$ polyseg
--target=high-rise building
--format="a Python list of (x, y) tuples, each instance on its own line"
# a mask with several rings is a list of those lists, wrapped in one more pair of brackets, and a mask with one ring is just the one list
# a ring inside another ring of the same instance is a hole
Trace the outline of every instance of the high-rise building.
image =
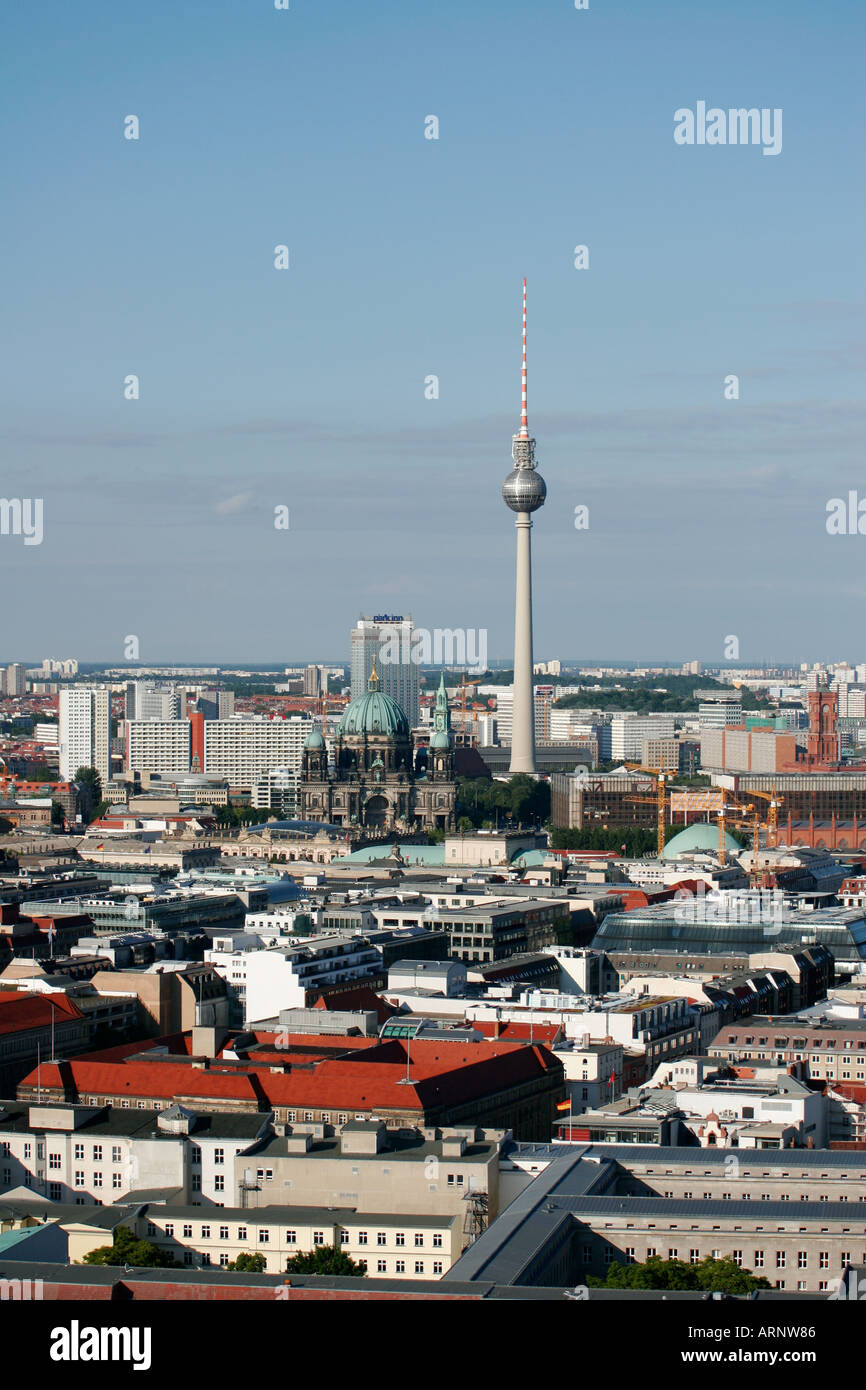
[(305, 740), (312, 727), (310, 720), (297, 715), (286, 718), (263, 719), (256, 718), (204, 721), (204, 773), (225, 777), (233, 788), (253, 787), (265, 781), (275, 769), (296, 773), (301, 766)]
[(77, 686), (60, 692), (60, 774), (62, 780), (71, 781), (80, 767), (93, 767), (98, 771), (104, 788), (110, 778), (110, 692), (104, 687)]
[(180, 716), (180, 697), (175, 687), (170, 685), (161, 685), (151, 681), (127, 682), (125, 690), (125, 712), (127, 720), (144, 721), (154, 720), (164, 722), (176, 719)]
[(418, 663), (413, 659), (413, 642), (414, 628), (411, 616), (393, 615), (361, 616), (351, 632), (350, 687), (352, 700), (362, 698), (367, 692), (374, 665), (379, 679), (379, 689), (402, 708), (412, 729), (420, 724)]
[(11, 696), (19, 696), (26, 693), (26, 667), (20, 663), (13, 663), (7, 669), (5, 675), (5, 694)]
[(510, 769), (512, 773), (536, 773), (534, 736), (531, 562), (531, 514), (542, 506), (546, 498), (546, 485), (536, 470), (535, 441), (529, 434), (527, 416), (526, 322), (526, 280), (523, 284), (523, 329), (521, 426), (512, 443), (513, 469), (502, 486), (502, 496), (507, 506), (516, 513), (517, 546), (514, 669), (514, 698)]
[(674, 717), (626, 715), (614, 716), (611, 722), (611, 759), (622, 762), (628, 761), (639, 762), (643, 759), (644, 745), (647, 740), (673, 739), (675, 728)]
[(304, 697), (318, 698), (322, 692), (322, 675), (321, 668), (317, 665), (312, 664), (306, 666), (304, 672)]
[(127, 720), (126, 729), (125, 762), (127, 770), (143, 772), (189, 772), (191, 764), (191, 725), (188, 719), (159, 720), (155, 719)]

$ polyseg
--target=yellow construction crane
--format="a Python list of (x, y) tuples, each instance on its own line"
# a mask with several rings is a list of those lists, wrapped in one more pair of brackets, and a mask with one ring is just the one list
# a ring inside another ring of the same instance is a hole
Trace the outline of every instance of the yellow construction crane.
[[(726, 862), (725, 831), (727, 812), (736, 812), (744, 813), (748, 819), (742, 818), (731, 823), (739, 825), (744, 824), (751, 824), (751, 817), (754, 815), (757, 824), (757, 814), (753, 805), (743, 805), (735, 801), (723, 802), (717, 812), (719, 831), (719, 837), (718, 856), (720, 864), (724, 866)], [(757, 837), (757, 829), (754, 833)]]
[(628, 796), (627, 800), (642, 804), (650, 804), (654, 802), (657, 806), (657, 857), (662, 858), (665, 842), (666, 779), (667, 774), (659, 769), (647, 767), (639, 764), (627, 762), (623, 765), (629, 769), (649, 774), (656, 780), (656, 797)]
[(770, 793), (750, 789), (749, 795), (769, 802), (766, 826), (768, 847), (777, 848), (778, 812), (784, 799), (777, 794), (775, 781)]

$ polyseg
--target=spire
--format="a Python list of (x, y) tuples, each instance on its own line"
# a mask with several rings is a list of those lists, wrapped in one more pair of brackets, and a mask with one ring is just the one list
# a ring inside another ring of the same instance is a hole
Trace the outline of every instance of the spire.
[(379, 690), (379, 686), (380, 684), (374, 657), (368, 684), (368, 692), (372, 693)]
[(522, 348), (522, 392), (520, 437), (528, 438), (527, 395), (527, 370), (526, 347), (526, 280), (524, 277), (523, 282)]

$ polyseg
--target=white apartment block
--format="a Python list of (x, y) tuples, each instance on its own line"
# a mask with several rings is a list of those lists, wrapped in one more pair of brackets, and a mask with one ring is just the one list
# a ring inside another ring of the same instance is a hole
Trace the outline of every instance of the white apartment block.
[(61, 691), (59, 699), (60, 720), (59, 725), (60, 776), (63, 781), (71, 781), (80, 767), (96, 767), (104, 787), (110, 779), (110, 693), (107, 688), (81, 686)]
[(649, 740), (659, 740), (673, 738), (675, 731), (674, 717), (629, 715), (615, 715), (611, 722), (611, 759), (617, 762), (640, 762), (643, 756), (645, 742)]
[(743, 724), (743, 709), (741, 704), (732, 700), (702, 701), (699, 706), (699, 720), (701, 724), (715, 728), (719, 728)]
[(304, 742), (312, 727), (310, 720), (299, 715), (276, 719), (254, 718), (204, 721), (205, 760), (204, 773), (225, 777), (231, 786), (251, 788), (265, 781), (272, 770), (281, 768), (295, 773), (301, 768)]
[(280, 1010), (305, 1007), (307, 991), (338, 984), (352, 985), (369, 978), (372, 971), (381, 966), (381, 954), (364, 939), (334, 935), (311, 938), (302, 945), (289, 948), (274, 948), (249, 953), (246, 964), (246, 1028), (279, 1017)]
[(132, 720), (126, 722), (126, 747), (125, 764), (128, 771), (188, 773), (190, 768), (191, 744), (191, 725), (189, 719), (163, 720), (152, 719)]
[(231, 1205), (238, 1201), (235, 1159), (255, 1146), (269, 1130), (269, 1118), (263, 1114), (196, 1116), (172, 1104), (121, 1101), (119, 1108), (6, 1103), (0, 1114), (0, 1199), (16, 1189), (27, 1189), (51, 1201), (84, 1205), (111, 1204), (139, 1191), (157, 1188), (179, 1189), (192, 1204)]
[(47, 748), (59, 749), (59, 724), (55, 721), (38, 723), (35, 725), (34, 734), (35, 741)]

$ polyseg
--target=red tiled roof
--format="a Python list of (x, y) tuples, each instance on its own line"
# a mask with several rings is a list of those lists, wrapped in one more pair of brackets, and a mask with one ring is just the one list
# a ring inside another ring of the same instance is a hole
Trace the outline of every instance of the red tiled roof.
[(472, 1020), (472, 1028), (483, 1033), (485, 1037), (502, 1041), (518, 1041), (536, 1042), (547, 1045), (552, 1044), (561, 1032), (561, 1025), (553, 1023), (528, 1023), (516, 1021), (484, 1021)]
[(50, 1027), (52, 1019), (56, 1014), (66, 1015), (67, 1019), (81, 1019), (83, 1015), (76, 1005), (62, 993), (53, 993), (49, 996), (22, 992), (2, 991), (0, 995), (0, 1035), (7, 1035), (43, 1027)]
[[(511, 1042), (491, 1042), (485, 1045), (413, 1040), (408, 1069), (412, 1084), (407, 1084), (406, 1045), (397, 1039), (381, 1044), (375, 1039), (290, 1034), (286, 1041), (289, 1060), (293, 1045), (342, 1051), (343, 1056), (305, 1057), (312, 1066), (274, 1073), (267, 1067), (250, 1062), (249, 1071), (220, 1069), (219, 1060), (206, 1069), (169, 1061), (122, 1060), (113, 1049), (111, 1061), (98, 1061), (99, 1054), (63, 1062), (63, 1075), (42, 1069), (42, 1088), (69, 1086), (79, 1095), (125, 1095), (162, 1100), (176, 1097), (235, 1100), (260, 1108), (269, 1106), (330, 1108), (347, 1110), (418, 1109), (468, 1103), (496, 1092), (536, 1080), (560, 1064), (545, 1047)], [(36, 1085), (35, 1069), (20, 1083), (23, 1088)], [(266, 1062), (275, 1064), (271, 1053)]]

